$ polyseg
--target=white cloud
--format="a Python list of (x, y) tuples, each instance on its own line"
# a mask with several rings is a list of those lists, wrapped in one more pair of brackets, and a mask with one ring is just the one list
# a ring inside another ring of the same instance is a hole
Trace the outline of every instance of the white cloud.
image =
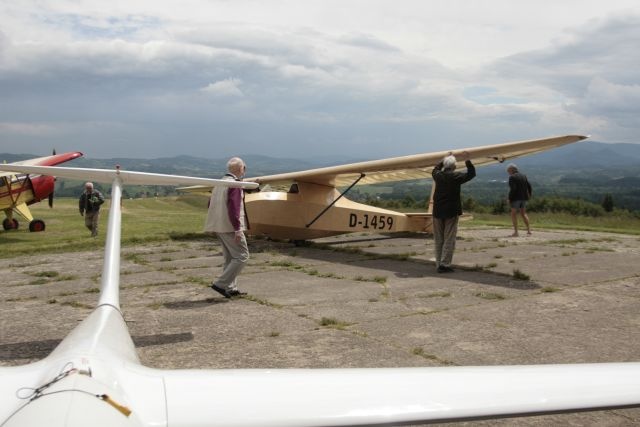
[(241, 85), (242, 81), (239, 79), (231, 78), (227, 79), (208, 84), (207, 86), (201, 89), (201, 91), (209, 95), (215, 96), (232, 97), (240, 97), (244, 96), (244, 95), (239, 86)]

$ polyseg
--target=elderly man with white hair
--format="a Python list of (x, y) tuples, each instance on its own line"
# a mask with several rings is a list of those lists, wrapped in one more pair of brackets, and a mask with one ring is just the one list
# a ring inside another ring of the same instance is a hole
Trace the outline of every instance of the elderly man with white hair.
[[(205, 233), (216, 233), (222, 247), (224, 259), (223, 271), (211, 286), (212, 289), (227, 298), (246, 294), (237, 288), (237, 278), (249, 259), (249, 250), (244, 232), (247, 228), (246, 223), (243, 194), (243, 190), (239, 188), (215, 187), (212, 193), (204, 229)], [(246, 171), (246, 165), (240, 157), (233, 157), (227, 162), (228, 173), (221, 179), (241, 181)]]
[(454, 271), (451, 265), (457, 233), (458, 218), (462, 214), (461, 193), (461, 185), (476, 177), (475, 167), (470, 160), (469, 152), (463, 151), (460, 156), (467, 168), (467, 172), (455, 172), (456, 166), (456, 158), (452, 155), (447, 156), (433, 168), (432, 175), (435, 187), (433, 197), (433, 209), (432, 216), (435, 247), (435, 259), (438, 273), (446, 273)]
[(100, 191), (94, 189), (94, 186), (92, 182), (86, 182), (84, 186), (84, 190), (79, 199), (79, 211), (81, 216), (84, 216), (85, 220), (85, 225), (91, 232), (91, 237), (96, 237), (98, 233), (98, 227), (100, 215), (100, 206), (106, 201)]

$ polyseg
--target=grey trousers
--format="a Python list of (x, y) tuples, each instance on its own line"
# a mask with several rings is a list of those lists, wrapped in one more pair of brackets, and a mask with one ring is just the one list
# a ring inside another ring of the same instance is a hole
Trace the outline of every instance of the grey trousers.
[(433, 229), (435, 245), (435, 255), (436, 267), (442, 266), (449, 267), (451, 264), (455, 247), (458, 222), (458, 216), (454, 216), (456, 217), (443, 219), (441, 218), (433, 218)]
[(85, 211), (84, 215), (85, 221), (85, 225), (91, 232), (91, 236), (93, 237), (97, 236), (98, 232), (98, 227), (100, 212), (98, 211)]
[(239, 243), (235, 241), (235, 232), (228, 233), (216, 233), (222, 247), (224, 259), (224, 266), (223, 271), (213, 284), (227, 290), (237, 290), (237, 278), (249, 259), (249, 253), (246, 238), (243, 234)]

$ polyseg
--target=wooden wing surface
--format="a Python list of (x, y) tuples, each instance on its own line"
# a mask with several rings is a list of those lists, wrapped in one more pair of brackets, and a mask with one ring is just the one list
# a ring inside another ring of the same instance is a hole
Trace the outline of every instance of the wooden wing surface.
[[(334, 166), (302, 171), (249, 178), (245, 180), (273, 186), (283, 186), (296, 182), (306, 182), (337, 187), (349, 185), (359, 178), (362, 174), (366, 175), (359, 182), (359, 184), (371, 184), (415, 179), (430, 178), (433, 167), (445, 156), (449, 154), (457, 155), (465, 151), (469, 153), (475, 166), (480, 166), (503, 162), (520, 157), (541, 152), (585, 139), (588, 136), (574, 135), (567, 135), (542, 139), (521, 141), (462, 149), (435, 152)], [(459, 167), (465, 163), (460, 161)]]

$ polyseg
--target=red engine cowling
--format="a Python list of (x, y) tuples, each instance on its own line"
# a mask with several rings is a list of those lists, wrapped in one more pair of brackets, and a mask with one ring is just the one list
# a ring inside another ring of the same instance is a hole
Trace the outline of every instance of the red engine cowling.
[(30, 179), (32, 186), (34, 198), (29, 204), (37, 202), (47, 198), (54, 190), (55, 184), (55, 177), (51, 176), (37, 176)]

